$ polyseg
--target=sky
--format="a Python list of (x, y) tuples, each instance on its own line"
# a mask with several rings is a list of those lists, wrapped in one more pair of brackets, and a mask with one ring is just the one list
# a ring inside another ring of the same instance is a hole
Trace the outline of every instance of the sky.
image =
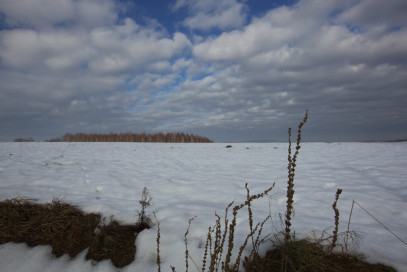
[(186, 132), (208, 137), (217, 142), (264, 141), (287, 141), (287, 127), (296, 127), (308, 108), (309, 120), (304, 130), (303, 141), (365, 141), (407, 138), (407, 0), (300, 0), (296, 1), (228, 0), (179, 0), (161, 1), (135, 0), (0, 0), (0, 142), (29, 137), (41, 140), (57, 137), (69, 132), (101, 133), (118, 132)]

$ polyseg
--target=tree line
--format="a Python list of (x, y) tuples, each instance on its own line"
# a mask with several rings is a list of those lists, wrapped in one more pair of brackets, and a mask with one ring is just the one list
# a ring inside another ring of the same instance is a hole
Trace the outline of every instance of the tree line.
[(67, 133), (61, 137), (50, 139), (46, 142), (151, 142), (174, 143), (210, 143), (214, 142), (206, 137), (204, 137), (192, 134), (187, 134), (180, 132), (169, 132), (165, 134), (160, 132), (155, 134), (143, 133), (140, 134), (127, 132), (129, 133), (115, 133), (101, 134), (93, 133), (89, 134), (83, 133), (77, 133), (75, 134)]
[(14, 142), (35, 142), (35, 139), (31, 138), (18, 138), (14, 139)]

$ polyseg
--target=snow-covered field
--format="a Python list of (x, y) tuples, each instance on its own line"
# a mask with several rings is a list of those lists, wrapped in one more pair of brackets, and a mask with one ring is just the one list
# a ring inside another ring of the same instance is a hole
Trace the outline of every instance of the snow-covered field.
[[(271, 213), (274, 222), (265, 224), (264, 235), (281, 229), (277, 214), (285, 212), (285, 191), (287, 179), (287, 143), (275, 143), (259, 144), (246, 143), (232, 144), (233, 148), (225, 148), (226, 144), (156, 144), (134, 143), (0, 143), (0, 200), (20, 196), (37, 199), (41, 203), (57, 198), (76, 204), (87, 212), (100, 212), (107, 217), (111, 215), (124, 222), (136, 222), (143, 187), (147, 187), (153, 199), (148, 212), (155, 211), (161, 227), (161, 258), (163, 271), (170, 271), (170, 264), (182, 272), (185, 267), (185, 254), (184, 235), (190, 218), (196, 217), (192, 222), (189, 234), (189, 252), (196, 262), (200, 263), (208, 227), (213, 225), (216, 212), (223, 216), (226, 205), (234, 200), (238, 204), (246, 199), (244, 184), (248, 183), (252, 194), (257, 194), (276, 183), (270, 195), (254, 203), (255, 220), (260, 221)], [(340, 231), (346, 231), (352, 200), (356, 200), (405, 241), (407, 240), (407, 143), (303, 143), (299, 155), (295, 181), (295, 215), (292, 226), (298, 236), (303, 236), (313, 230), (322, 231), (334, 225), (332, 205), (337, 187), (343, 189), (338, 205), (340, 212)], [(50, 246), (30, 248), (23, 244), (10, 244), (0, 245), (0, 271), (156, 271), (156, 227), (142, 232), (136, 240), (137, 253), (135, 262), (121, 270), (116, 268), (108, 260), (97, 264), (85, 260), (86, 250), (72, 260), (65, 256), (58, 258), (52, 257)], [(390, 264), (400, 271), (407, 271), (407, 246), (398, 240), (358, 207), (354, 207), (350, 229), (358, 231), (363, 235), (358, 251), (368, 256), (368, 260)], [(246, 209), (239, 218), (235, 236), (238, 246), (249, 230)], [(195, 271), (192, 263), (189, 270)]]

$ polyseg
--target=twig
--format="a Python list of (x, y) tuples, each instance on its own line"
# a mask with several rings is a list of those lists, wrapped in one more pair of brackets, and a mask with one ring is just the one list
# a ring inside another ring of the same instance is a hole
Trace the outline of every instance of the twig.
[[(357, 204), (362, 210), (363, 210), (376, 221), (384, 228), (392, 234), (403, 243), (407, 246), (407, 242), (406, 242), (393, 232), (387, 227), (379, 220), (376, 217), (354, 200), (353, 199), (352, 207), (353, 209), (353, 203)], [(350, 220), (349, 218), (349, 222), (348, 227), (349, 229)]]

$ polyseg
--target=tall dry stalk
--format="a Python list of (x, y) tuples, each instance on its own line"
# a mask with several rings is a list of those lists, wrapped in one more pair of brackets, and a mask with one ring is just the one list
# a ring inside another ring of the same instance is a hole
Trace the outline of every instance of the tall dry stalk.
[(340, 189), (338, 188), (335, 196), (335, 200), (332, 206), (334, 210), (335, 214), (335, 227), (333, 232), (333, 236), (331, 246), (331, 252), (335, 248), (338, 236), (339, 220), (339, 211), (337, 208), (337, 202), (341, 193), (342, 193), (342, 189)]
[(304, 117), (302, 122), (298, 126), (296, 149), (295, 153), (292, 157), (291, 152), (291, 127), (288, 131), (289, 136), (288, 159), (288, 170), (287, 203), (286, 215), (285, 226), (285, 244), (289, 241), (291, 237), (290, 233), (291, 229), (291, 221), (293, 209), (294, 188), (294, 184), (295, 170), (297, 157), (299, 153), (301, 140), (301, 136), (302, 128), (308, 119), (308, 110), (307, 110)]
[[(247, 205), (248, 207), (249, 222), (250, 232), (253, 233), (253, 216), (251, 206), (250, 200)], [(251, 199), (250, 198), (250, 191), (246, 182), (245, 186), (247, 193), (247, 200)], [(252, 243), (253, 248), (255, 248), (255, 246), (253, 236), (251, 237)]]
[(302, 128), (308, 119), (308, 110), (307, 110), (304, 117), (302, 122), (298, 126), (297, 139), (296, 146), (296, 150), (293, 156), (291, 154), (291, 128), (288, 129), (288, 138), (289, 142), (288, 151), (288, 171), (287, 194), (286, 215), (285, 222), (285, 226), (284, 245), (285, 245), (283, 253), (282, 266), (282, 271), (286, 271), (287, 267), (287, 261), (288, 257), (287, 246), (291, 238), (291, 222), (293, 210), (294, 194), (295, 193), (294, 188), (294, 184), (295, 170), (297, 158), (300, 148)]
[(187, 237), (190, 229), (191, 223), (195, 218), (196, 217), (192, 218), (191, 218), (188, 223), (188, 227), (187, 230), (184, 235), (184, 240), (186, 249), (185, 252), (186, 271), (187, 272), (188, 272), (189, 265), (188, 261), (189, 255), (188, 246)]

